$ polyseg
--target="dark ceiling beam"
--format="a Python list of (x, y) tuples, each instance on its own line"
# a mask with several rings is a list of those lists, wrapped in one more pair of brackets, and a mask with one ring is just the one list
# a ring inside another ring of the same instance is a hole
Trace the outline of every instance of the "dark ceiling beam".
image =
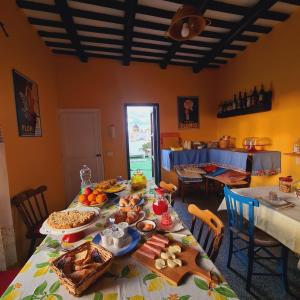
[[(121, 40), (105, 38), (101, 38), (89, 36), (78, 35), (80, 41), (85, 42), (89, 42), (103, 44), (119, 45), (123, 45), (125, 43)], [(68, 39), (68, 35), (64, 33), (60, 33), (50, 32), (39, 30), (38, 33), (41, 37), (49, 38), (64, 39)]]
[(128, 66), (130, 63), (130, 55), (132, 44), (135, 16), (136, 12), (137, 0), (125, 0), (125, 15), (124, 26), (125, 32), (124, 39), (123, 60), (123, 65)]
[[(121, 55), (114, 55), (95, 53), (87, 53), (88, 57), (103, 58), (107, 59), (107, 58), (116, 60), (120, 61), (122, 58), (122, 53), (118, 53)], [(54, 49), (51, 51), (55, 54), (64, 55), (70, 55), (72, 56), (76, 55), (76, 51), (66, 50)], [(158, 63), (161, 61), (160, 60), (132, 57), (132, 61), (142, 62), (151, 63)], [(190, 67), (194, 64), (192, 62), (188, 63), (189, 62), (180, 62), (172, 61), (171, 60), (170, 65), (174, 65), (181, 66)], [(219, 65), (215, 64), (216, 65), (209, 65), (205, 68), (219, 68)]]
[[(172, 58), (180, 48), (183, 43), (184, 42), (174, 41), (173, 41), (171, 46), (164, 58), (160, 64), (160, 67), (163, 69), (167, 68), (168, 63), (172, 60)], [(203, 15), (208, 5), (211, 0), (203, 0), (203, 1), (195, 3), (194, 4), (197, 8), (199, 12), (200, 15)]]
[[(211, 1), (209, 4), (207, 9), (234, 14), (244, 16), (248, 15), (251, 10), (253, 7), (242, 6), (234, 4), (225, 3), (220, 1)], [(265, 10), (267, 11), (262, 12), (258, 17), (272, 20), (281, 21), (285, 21), (289, 16), (289, 14), (278, 12), (271, 11)], [(174, 1), (182, 4), (186, 1), (182, 0), (180, 1)], [(262, 2), (263, 0), (259, 1)]]
[(59, 12), (55, 5), (50, 5), (42, 3), (36, 3), (38, 2), (20, 0), (16, 0), (17, 5), (21, 8), (26, 9), (38, 11), (42, 11), (47, 12), (54, 13), (58, 14)]
[[(226, 21), (215, 19), (211, 18), (210, 21), (211, 22), (210, 26), (224, 28), (228, 29), (232, 29), (235, 26), (236, 22)], [(262, 33), (269, 33), (272, 29), (273, 28), (269, 26), (253, 25), (254, 24), (247, 26), (246, 31), (248, 31)]]
[(281, 0), (279, 1), (285, 3), (289, 4), (296, 5), (300, 6), (300, 0)]
[(73, 19), (71, 11), (68, 5), (67, 0), (55, 0), (55, 4), (58, 11), (65, 26), (66, 31), (72, 44), (76, 50), (79, 58), (81, 62), (87, 62), (88, 58), (83, 49), (80, 43), (80, 42)]
[[(115, 35), (123, 36), (124, 34), (124, 30), (102, 27), (88, 25), (80, 24), (75, 24), (77, 30), (90, 32), (91, 33), (99, 33)], [(28, 20), (30, 24), (35, 25), (43, 26), (60, 28), (64, 28), (64, 26), (63, 22), (47, 20), (29, 17)]]
[(219, 53), (223, 52), (224, 48), (226, 47), (234, 41), (236, 36), (241, 34), (245, 29), (248, 26), (257, 20), (262, 13), (266, 11), (275, 4), (278, 0), (266, 0), (264, 1), (260, 1), (257, 5), (253, 6), (247, 15), (239, 22), (237, 24), (219, 44), (203, 59), (200, 60), (197, 64), (193, 66), (193, 71), (198, 72), (209, 64), (215, 57), (219, 55)]
[(123, 18), (118, 16), (111, 15), (103, 13), (96, 12), (83, 10), (80, 9), (70, 8), (70, 11), (73, 16), (83, 18), (95, 20), (109, 22), (119, 24), (123, 24), (124, 22)]
[(97, 6), (101, 6), (114, 9), (123, 10), (125, 9), (125, 4), (124, 2), (108, 0), (74, 0), (70, 0), (74, 2), (79, 2), (85, 4), (89, 4)]
[(30, 24), (35, 25), (51, 27), (60, 28), (64, 28), (64, 26), (63, 22), (59, 21), (46, 20), (38, 18), (32, 17), (28, 17), (28, 20)]
[(148, 43), (141, 42), (137, 42), (133, 41), (133, 46), (143, 48), (155, 49), (160, 50), (166, 51), (168, 50), (168, 46), (164, 45)]

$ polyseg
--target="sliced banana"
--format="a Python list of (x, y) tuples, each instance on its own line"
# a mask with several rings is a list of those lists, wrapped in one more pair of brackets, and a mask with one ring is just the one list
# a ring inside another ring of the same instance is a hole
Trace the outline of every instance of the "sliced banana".
[(179, 266), (180, 267), (182, 267), (182, 261), (179, 259), (175, 258), (174, 260), (173, 258), (173, 262)]
[(164, 259), (156, 259), (155, 262), (155, 268), (159, 270), (160, 270), (166, 267), (166, 264)]
[(171, 253), (181, 253), (181, 247), (178, 245), (172, 245), (168, 247), (168, 251)]
[(170, 254), (167, 252), (168, 253), (164, 252), (161, 252), (161, 255), (160, 255), (162, 259), (169, 259), (170, 258)]
[(175, 268), (177, 265), (173, 260), (169, 259), (167, 259), (167, 263), (168, 267), (173, 268)]

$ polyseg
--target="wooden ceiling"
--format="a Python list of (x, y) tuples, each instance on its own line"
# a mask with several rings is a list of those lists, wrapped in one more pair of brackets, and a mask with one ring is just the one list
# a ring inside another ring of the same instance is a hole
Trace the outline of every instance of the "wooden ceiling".
[[(38, 33), (54, 54), (77, 56), (83, 62), (87, 62), (90, 57), (106, 58), (119, 60), (125, 65), (129, 65), (131, 61), (149, 62), (159, 64), (161, 68), (166, 68), (170, 65), (180, 65), (190, 67), (196, 73), (205, 68), (216, 68), (232, 59), (250, 43), (256, 42), (260, 36), (268, 34), (276, 24), (285, 21), (300, 5), (300, 0), (225, 0), (221, 1), (207, 0), (173, 0), (167, 1), (159, 0), (31, 0), (16, 0), (18, 6), (23, 9), (28, 17), (28, 21), (36, 27)], [(184, 3), (191, 3), (199, 7), (205, 18), (209, 19), (210, 23), (200, 35), (191, 40), (184, 42), (176, 42), (169, 39), (164, 35), (176, 10)]]

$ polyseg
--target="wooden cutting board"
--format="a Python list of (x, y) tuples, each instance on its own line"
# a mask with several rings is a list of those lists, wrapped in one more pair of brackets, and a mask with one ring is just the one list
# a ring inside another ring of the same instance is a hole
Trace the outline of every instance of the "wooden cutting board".
[(177, 244), (181, 247), (182, 251), (181, 253), (176, 253), (176, 257), (182, 260), (183, 265), (180, 267), (171, 268), (167, 267), (163, 269), (159, 270), (155, 268), (155, 259), (153, 260), (136, 252), (133, 253), (132, 256), (134, 258), (140, 263), (155, 273), (167, 280), (172, 284), (178, 286), (182, 280), (184, 276), (188, 274), (192, 274), (197, 275), (209, 282), (215, 282), (211, 279), (210, 272), (203, 269), (196, 264), (196, 259), (199, 253), (196, 249), (189, 247), (183, 246), (180, 242), (171, 243), (171, 245)]

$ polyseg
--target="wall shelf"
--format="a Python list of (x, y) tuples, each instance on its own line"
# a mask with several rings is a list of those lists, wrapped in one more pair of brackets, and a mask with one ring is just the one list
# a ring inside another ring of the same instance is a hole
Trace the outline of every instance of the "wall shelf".
[(293, 152), (291, 153), (284, 153), (284, 155), (296, 157), (300, 157), (300, 153)]
[(217, 114), (217, 117), (220, 118), (226, 118), (236, 116), (251, 114), (256, 113), (270, 111), (272, 107), (272, 105), (257, 105), (257, 106), (244, 109), (240, 109), (229, 111), (224, 112)]

